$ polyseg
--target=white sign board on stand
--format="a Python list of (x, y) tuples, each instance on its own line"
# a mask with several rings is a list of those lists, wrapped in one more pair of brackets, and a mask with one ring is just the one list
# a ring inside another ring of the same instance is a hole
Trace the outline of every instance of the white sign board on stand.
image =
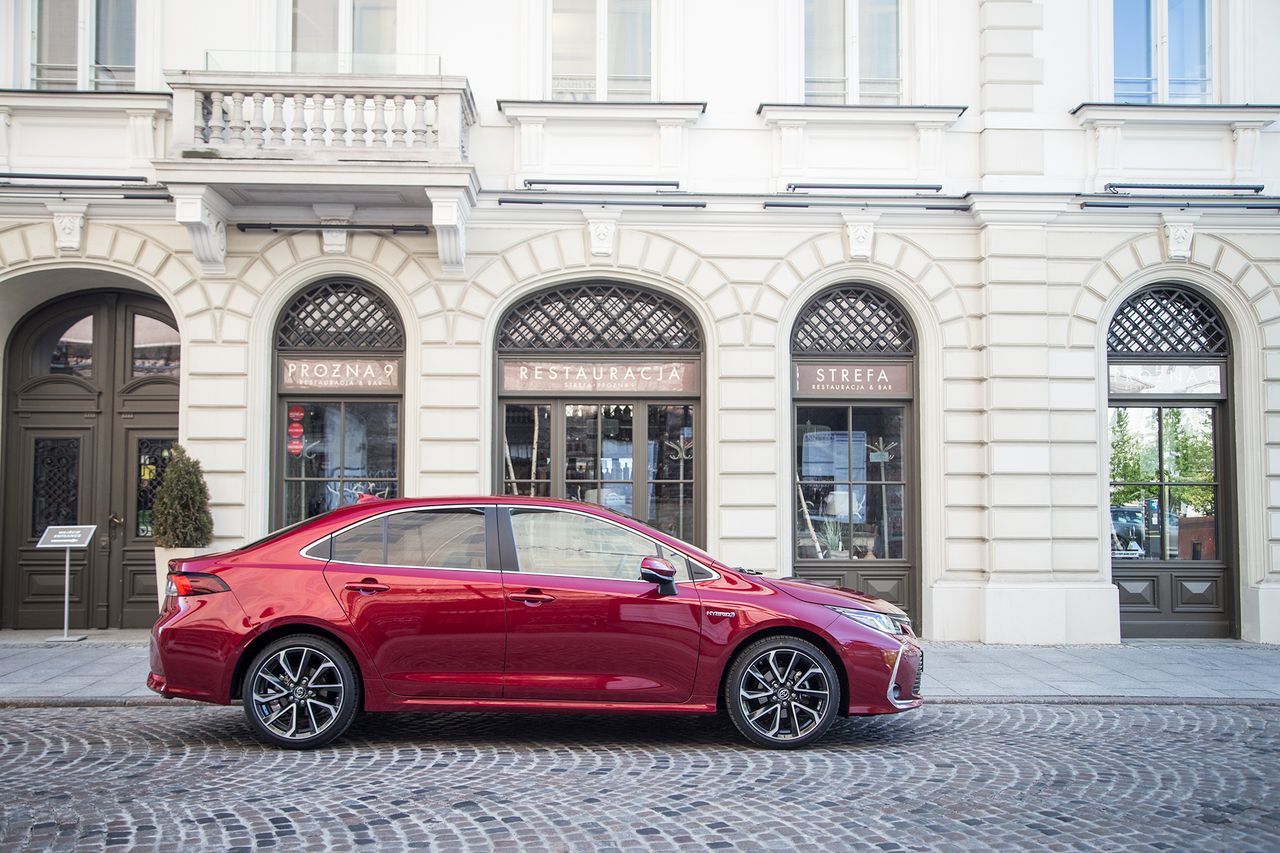
[(53, 642), (71, 642), (85, 640), (85, 635), (69, 636), (70, 561), (71, 549), (88, 549), (96, 529), (96, 525), (52, 525), (46, 528), (36, 546), (39, 550), (60, 548), (65, 550), (64, 586), (64, 631), (62, 636), (48, 638)]

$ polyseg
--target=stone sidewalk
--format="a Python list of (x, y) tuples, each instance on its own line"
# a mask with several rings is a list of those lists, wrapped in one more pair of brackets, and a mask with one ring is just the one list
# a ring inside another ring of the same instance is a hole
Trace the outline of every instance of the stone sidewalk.
[[(925, 641), (926, 665), (923, 694), (940, 702), (979, 701), (988, 698), (1058, 701), (1195, 700), (1209, 702), (1280, 703), (1280, 647), (1230, 641), (1165, 641), (1132, 641), (1112, 646), (1007, 646)], [(0, 631), (0, 706), (44, 704), (172, 704), (145, 688), (148, 665), (147, 631), (90, 631), (86, 640), (78, 643), (49, 643), (50, 631)]]

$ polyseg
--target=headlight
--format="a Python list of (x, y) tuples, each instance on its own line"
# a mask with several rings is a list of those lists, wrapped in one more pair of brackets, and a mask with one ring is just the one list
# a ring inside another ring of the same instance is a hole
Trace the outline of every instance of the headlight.
[(850, 608), (831, 606), (830, 608), (841, 615), (870, 628), (892, 636), (900, 635), (901, 631), (897, 621), (887, 614)]

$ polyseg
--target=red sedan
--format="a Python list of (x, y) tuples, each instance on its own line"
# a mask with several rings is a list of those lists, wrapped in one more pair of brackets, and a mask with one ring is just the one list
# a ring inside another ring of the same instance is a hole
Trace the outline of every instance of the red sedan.
[(728, 714), (744, 736), (763, 747), (804, 747), (822, 736), (838, 715), (887, 714), (918, 708), (923, 658), (905, 613), (880, 600), (792, 579), (774, 579), (726, 566), (694, 547), (598, 506), (560, 500), (491, 496), (473, 498), (370, 500), (336, 510), (231, 552), (171, 563), (164, 608), (152, 631), (150, 688), (163, 695), (226, 704), (241, 698), (251, 730), (266, 742), (289, 748), (317, 747), (343, 734), (358, 711), (529, 711)]

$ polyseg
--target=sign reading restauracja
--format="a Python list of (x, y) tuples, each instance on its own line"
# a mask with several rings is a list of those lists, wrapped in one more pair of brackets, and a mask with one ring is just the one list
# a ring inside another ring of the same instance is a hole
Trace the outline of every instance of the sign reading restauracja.
[(912, 394), (910, 364), (896, 363), (837, 363), (798, 363), (794, 365), (795, 371), (794, 395), (798, 397), (908, 397)]
[(501, 393), (539, 392), (587, 394), (594, 393), (651, 393), (696, 394), (699, 388), (698, 365), (693, 362), (633, 360), (601, 361), (503, 360), (501, 364)]
[(323, 391), (340, 389), (349, 391), (399, 392), (401, 384), (399, 359), (328, 357), (281, 357), (280, 391)]

